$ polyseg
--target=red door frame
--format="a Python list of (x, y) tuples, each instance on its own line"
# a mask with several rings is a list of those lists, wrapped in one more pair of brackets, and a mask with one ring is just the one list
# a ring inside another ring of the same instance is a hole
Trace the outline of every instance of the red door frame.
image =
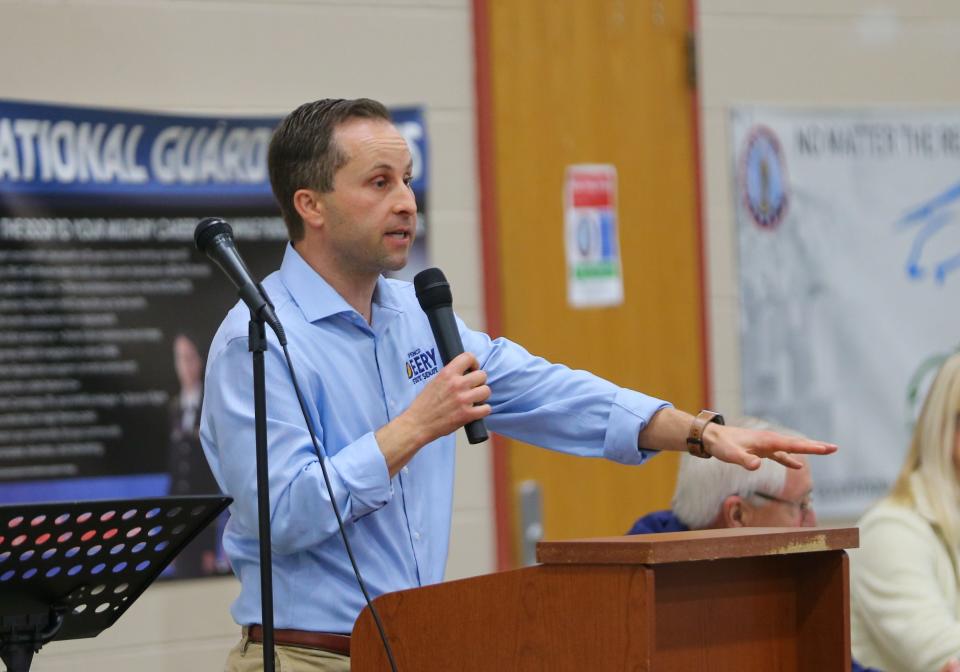
[[(487, 332), (493, 337), (501, 335), (502, 325), (495, 161), (496, 130), (493, 126), (493, 101), (490, 41), (489, 9), (487, 0), (471, 0), (474, 47), (474, 66), (476, 105), (476, 138), (483, 273), (484, 305)], [(698, 261), (700, 293), (702, 367), (703, 407), (712, 406), (711, 372), (709, 340), (708, 306), (702, 188), (699, 87), (695, 85), (691, 98), (694, 149), (693, 164), (695, 177)], [(492, 471), (496, 551), (496, 568), (500, 570), (511, 569), (515, 563), (511, 496), (505, 440), (495, 435), (492, 439)], [(688, 0), (690, 29), (694, 36), (698, 35), (697, 0)]]

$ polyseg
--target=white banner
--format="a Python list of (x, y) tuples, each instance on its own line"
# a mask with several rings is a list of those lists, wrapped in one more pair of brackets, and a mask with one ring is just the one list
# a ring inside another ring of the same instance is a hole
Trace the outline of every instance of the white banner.
[(771, 419), (814, 437), (839, 443), (842, 451), (830, 458), (813, 458), (817, 511), (821, 517), (854, 517), (887, 491), (898, 471), (908, 445), (911, 427), (937, 365), (960, 341), (960, 111), (816, 111), (745, 108), (732, 113), (732, 134), (740, 257), (742, 380), (745, 413)]

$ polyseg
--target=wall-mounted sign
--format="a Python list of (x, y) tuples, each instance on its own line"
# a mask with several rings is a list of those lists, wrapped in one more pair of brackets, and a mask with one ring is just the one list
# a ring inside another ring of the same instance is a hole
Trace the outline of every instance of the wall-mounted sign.
[(576, 308), (615, 306), (623, 303), (623, 289), (617, 216), (617, 172), (613, 165), (580, 164), (566, 167), (564, 198), (568, 302)]
[(939, 363), (960, 346), (960, 313), (955, 309), (960, 289), (960, 110), (822, 110), (743, 108), (732, 114), (732, 160), (737, 170), (736, 195), (739, 250), (743, 410), (842, 446), (836, 455), (812, 460), (819, 516), (853, 518), (887, 492), (899, 470), (920, 405)]

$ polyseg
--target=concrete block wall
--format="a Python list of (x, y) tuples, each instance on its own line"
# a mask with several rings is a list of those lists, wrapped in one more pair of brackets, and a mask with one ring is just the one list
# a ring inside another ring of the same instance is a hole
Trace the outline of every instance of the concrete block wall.
[[(471, 14), (468, 0), (128, 0), (0, 0), (0, 98), (192, 113), (283, 114), (306, 100), (330, 96), (379, 98), (389, 105), (418, 104), (425, 106), (431, 153), (429, 245), (433, 262), (444, 268), (454, 287), (458, 312), (472, 325), (483, 327), (475, 145)], [(960, 103), (954, 73), (960, 50), (960, 4), (947, 0), (698, 0), (697, 5), (703, 192), (708, 261), (708, 302), (715, 405), (734, 415), (740, 410), (737, 269), (728, 113), (737, 104), (849, 107), (877, 105), (950, 107)], [(42, 672), (89, 666), (109, 672), (218, 669), (238, 633), (226, 609), (238, 590), (233, 578), (167, 583), (149, 590), (115, 627), (95, 640), (53, 644), (39, 655), (33, 669)], [(448, 578), (463, 577), (493, 570), (493, 522), (488, 449), (459, 445), (457, 494)]]

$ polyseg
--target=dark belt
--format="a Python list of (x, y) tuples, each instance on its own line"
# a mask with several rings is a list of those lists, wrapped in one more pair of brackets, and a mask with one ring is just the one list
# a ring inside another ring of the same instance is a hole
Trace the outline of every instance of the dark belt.
[[(279, 645), (312, 648), (350, 657), (350, 635), (289, 629), (274, 629), (274, 642)], [(247, 631), (247, 636), (250, 641), (257, 643), (262, 643), (263, 637), (263, 631), (261, 625), (249, 625)]]

